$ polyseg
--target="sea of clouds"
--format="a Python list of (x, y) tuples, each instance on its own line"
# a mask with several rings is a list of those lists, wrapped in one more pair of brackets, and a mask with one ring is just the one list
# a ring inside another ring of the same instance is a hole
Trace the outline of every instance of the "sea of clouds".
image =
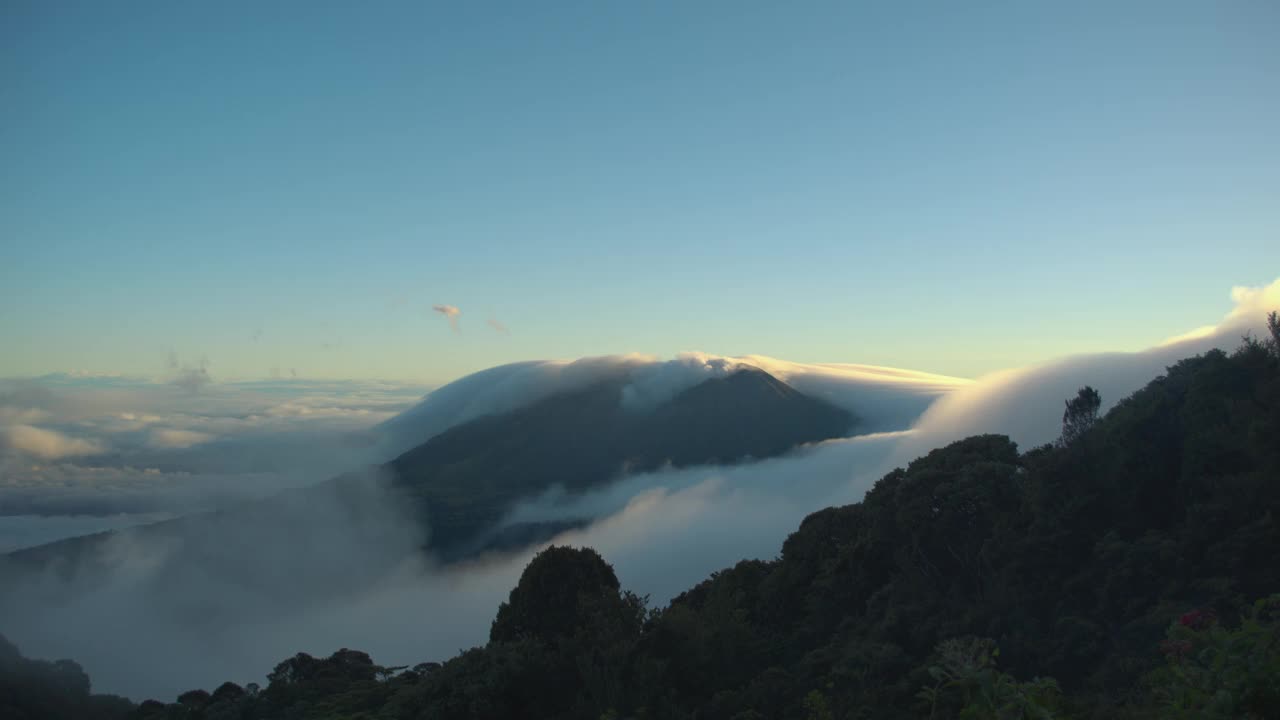
[[(336, 474), (315, 474), (316, 465), (332, 470), (357, 467), (467, 419), (506, 410), (622, 371), (629, 379), (626, 402), (638, 413), (698, 381), (747, 365), (763, 368), (798, 388), (854, 410), (864, 420), (863, 435), (821, 443), (780, 458), (736, 466), (687, 468), (632, 476), (599, 491), (573, 497), (553, 490), (514, 509), (508, 522), (590, 517), (597, 520), (554, 541), (594, 547), (613, 563), (624, 586), (662, 603), (710, 573), (744, 558), (771, 558), (807, 513), (832, 504), (856, 502), (883, 473), (951, 440), (982, 432), (1007, 433), (1025, 448), (1052, 441), (1059, 433), (1062, 402), (1085, 383), (1101, 390), (1106, 408), (1144, 385), (1176, 360), (1214, 348), (1233, 349), (1247, 331), (1262, 336), (1264, 311), (1280, 308), (1280, 280), (1266, 287), (1235, 289), (1236, 308), (1220, 323), (1139, 352), (1082, 355), (990, 375), (973, 382), (907, 371), (854, 365), (806, 365), (759, 357), (724, 358), (694, 353), (663, 361), (644, 356), (524, 363), (486, 370), (444, 387), (414, 405), (396, 388), (365, 389), (365, 404), (345, 405), (336, 389), (329, 403), (311, 399), (302, 405), (367, 410), (359, 422), (333, 418), (302, 430), (283, 422), (274, 433), (233, 435), (216, 423), (166, 421), (165, 429), (233, 438), (281, 462), (273, 471), (240, 459), (228, 475), (274, 472), (264, 486), (289, 487)], [(363, 648), (385, 665), (441, 660), (485, 640), (492, 617), (534, 550), (444, 568), (404, 550), (421, 542), (423, 529), (372, 482), (351, 493), (289, 494), (266, 511), (224, 523), (214, 516), (181, 542), (198, 545), (203, 562), (176, 567), (169, 561), (176, 548), (122, 533), (109, 546), (111, 574), (68, 579), (53, 572), (22, 587), (0, 589), (0, 630), (32, 657), (73, 657), (87, 667), (98, 690), (171, 699), (181, 690), (229, 681), (261, 682), (274, 663), (299, 651), (325, 655), (341, 647)], [(150, 453), (185, 453), (220, 441), (209, 440), (180, 448), (191, 436), (154, 436), (151, 426), (98, 435), (72, 423), (51, 402), (6, 402), (14, 425), (56, 432), (68, 440), (100, 445), (103, 452), (59, 458), (85, 468), (121, 452), (133, 468), (164, 470), (164, 463), (140, 461)], [(22, 433), (6, 435), (6, 452), (30, 463), (37, 453), (71, 448), (64, 441)], [(321, 460), (293, 472), (289, 461), (310, 450)], [(209, 477), (225, 472), (212, 458), (198, 454)], [(329, 440), (323, 448), (305, 446), (320, 436)], [(289, 589), (306, 586), (305, 599)], [(386, 557), (409, 557), (389, 566)]]
[(81, 374), (60, 374), (28, 379), (0, 380), (0, 552), (41, 542), (223, 506), (312, 483), (351, 468), (381, 459), (368, 430), (419, 401), (427, 388), (417, 384), (356, 381), (282, 380), (208, 383), (193, 389), (179, 373), (158, 380)]

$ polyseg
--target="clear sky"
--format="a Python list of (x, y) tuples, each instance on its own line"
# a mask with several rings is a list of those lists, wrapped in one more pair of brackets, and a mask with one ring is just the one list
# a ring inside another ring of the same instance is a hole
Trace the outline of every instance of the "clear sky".
[[(152, 374), (206, 357), (213, 377), (259, 377), (278, 367), (304, 376), (401, 378), (437, 382), (504, 361), (619, 352), (765, 354), (801, 361), (866, 362), (966, 375), (1077, 351), (1137, 348), (1217, 319), (1228, 310), (1231, 285), (1263, 285), (1280, 274), (1280, 2), (607, 2), (8, 2), (0, 8), (0, 377), (70, 370)], [(431, 305), (459, 306), (460, 334)]]

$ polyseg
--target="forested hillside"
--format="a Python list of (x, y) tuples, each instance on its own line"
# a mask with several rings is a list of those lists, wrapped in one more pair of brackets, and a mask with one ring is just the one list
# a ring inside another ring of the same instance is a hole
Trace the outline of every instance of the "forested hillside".
[(1233, 354), (1213, 352), (1183, 361), (1096, 420), (1097, 399), (1086, 390), (1068, 404), (1062, 442), (1021, 452), (1006, 436), (975, 436), (932, 452), (880, 479), (862, 502), (810, 514), (771, 561), (746, 561), (715, 574), (659, 610), (620, 588), (611, 566), (590, 549), (551, 548), (536, 556), (496, 616), (488, 643), (442, 663), (384, 669), (363, 653), (345, 650), (323, 660), (300, 654), (279, 664), (262, 689), (231, 686), (185, 694), (177, 704), (145, 703), (132, 712), (138, 718), (696, 718), (708, 720), (955, 717), (1280, 718), (1280, 420), (1280, 347), (1249, 340)]

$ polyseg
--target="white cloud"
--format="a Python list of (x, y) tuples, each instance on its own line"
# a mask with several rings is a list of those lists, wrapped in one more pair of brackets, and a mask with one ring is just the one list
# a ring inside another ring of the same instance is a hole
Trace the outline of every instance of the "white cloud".
[(953, 440), (979, 433), (999, 433), (1008, 435), (1024, 449), (1056, 440), (1060, 431), (1060, 411), (1064, 400), (1075, 395), (1079, 388), (1090, 384), (1102, 394), (1104, 412), (1121, 399), (1135, 392), (1178, 360), (1214, 349), (1230, 350), (1238, 346), (1246, 333), (1265, 338), (1265, 313), (1280, 308), (1280, 279), (1260, 288), (1234, 288), (1231, 295), (1236, 305), (1219, 324), (1181, 335), (1140, 352), (1121, 352), (1071, 356), (1040, 365), (992, 373), (934, 403), (915, 425), (913, 437), (899, 448), (894, 457), (901, 463)]
[(455, 425), (488, 414), (507, 412), (558, 393), (572, 391), (609, 378), (627, 377), (629, 381), (623, 389), (623, 403), (638, 410), (654, 407), (708, 378), (723, 376), (739, 369), (753, 367), (767, 371), (801, 391), (849, 410), (860, 418), (859, 433), (880, 432), (905, 429), (937, 397), (969, 384), (970, 380), (915, 371), (856, 364), (802, 364), (756, 355), (733, 358), (688, 351), (668, 360), (642, 354), (590, 357), (573, 360), (528, 361), (495, 367), (464, 377), (429, 394), (422, 402), (380, 426), (391, 455), (400, 453)]
[[(580, 497), (549, 493), (514, 510), (509, 522), (590, 516), (598, 520), (557, 540), (597, 547), (615, 566), (624, 586), (663, 602), (713, 571), (748, 557), (772, 557), (805, 514), (830, 504), (857, 501), (886, 470), (950, 440), (982, 432), (1007, 432), (1025, 447), (1056, 437), (1063, 400), (1085, 383), (1099, 387), (1110, 404), (1143, 385), (1174, 360), (1213, 347), (1234, 348), (1245, 329), (1256, 328), (1279, 283), (1236, 294), (1239, 307), (1211, 332), (1143, 352), (1088, 355), (991, 375), (972, 383), (913, 372), (853, 365), (804, 365), (756, 357), (726, 359), (685, 355), (663, 366), (645, 355), (510, 365), (479, 373), (440, 389), (397, 421), (425, 433), (483, 414), (508, 409), (615, 373), (647, 368), (654, 374), (635, 393), (652, 397), (735, 363), (756, 364), (804, 390), (849, 406), (875, 422), (912, 429), (823, 443), (789, 456), (748, 465), (692, 468), (645, 474)], [(398, 664), (444, 659), (484, 639), (497, 606), (515, 582), (532, 551), (443, 570), (415, 561), (361, 581), (324, 585), (334, 567), (363, 568), (420, 539), (391, 502), (374, 494), (335, 506), (326, 504), (234, 525), (211, 525), (194, 540), (211, 561), (176, 565), (171, 544), (133, 544), (125, 537), (112, 546), (118, 573), (99, 588), (64, 594), (65, 604), (42, 603), (52, 586), (25, 587), (0, 599), (0, 616), (16, 619), (10, 636), (30, 655), (74, 657), (85, 665), (99, 690), (170, 698), (179, 690), (231, 680), (261, 682), (274, 663), (300, 650), (323, 655), (345, 646), (369, 651), (379, 663)], [(308, 596), (327, 589), (326, 601), (307, 603)], [(915, 423), (903, 418), (932, 401)], [(298, 583), (320, 582), (302, 593)]]
[(460, 309), (456, 306), (444, 304), (437, 304), (431, 308), (434, 312), (442, 314), (446, 317), (453, 332), (460, 333), (459, 317), (461, 313)]
[[(381, 459), (370, 447), (367, 429), (421, 398), (423, 386), (377, 381), (329, 381), (221, 382), (198, 394), (177, 393), (165, 384), (138, 380), (64, 374), (28, 381), (0, 380), (0, 514), (31, 513), (100, 514), (196, 511), (323, 480), (342, 471)], [(40, 422), (12, 422), (38, 418)]]
[(216, 436), (206, 433), (186, 430), (167, 428), (161, 429), (157, 428), (150, 431), (150, 443), (153, 447), (162, 448), (186, 448), (213, 440)]
[(45, 459), (54, 459), (75, 456), (88, 456), (105, 452), (105, 448), (96, 442), (68, 436), (60, 432), (29, 425), (11, 425), (0, 428), (0, 448)]

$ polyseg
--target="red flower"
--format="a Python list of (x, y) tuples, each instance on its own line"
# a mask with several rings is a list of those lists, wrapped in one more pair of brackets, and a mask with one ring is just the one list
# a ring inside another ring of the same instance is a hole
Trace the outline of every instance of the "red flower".
[(1196, 609), (1183, 614), (1179, 619), (1180, 624), (1193, 630), (1201, 630), (1210, 626), (1216, 622), (1217, 618), (1216, 613), (1211, 609)]

